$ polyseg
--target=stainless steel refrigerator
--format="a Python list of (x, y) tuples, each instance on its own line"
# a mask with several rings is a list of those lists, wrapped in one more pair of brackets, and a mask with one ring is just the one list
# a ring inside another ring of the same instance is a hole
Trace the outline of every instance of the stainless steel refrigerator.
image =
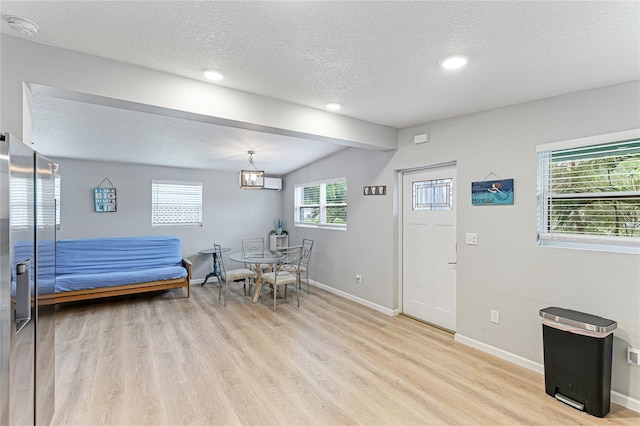
[(55, 283), (55, 200), (54, 175), (51, 162), (9, 134), (0, 135), (0, 425), (48, 425), (55, 409), (55, 364), (54, 305), (41, 305), (38, 298), (43, 294), (53, 292)]

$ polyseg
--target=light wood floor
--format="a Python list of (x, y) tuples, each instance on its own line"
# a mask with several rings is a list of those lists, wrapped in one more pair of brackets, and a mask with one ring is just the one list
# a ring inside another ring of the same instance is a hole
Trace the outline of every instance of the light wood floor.
[(611, 413), (601, 420), (563, 405), (545, 394), (543, 376), (454, 342), (451, 335), (404, 317), (390, 317), (313, 287), (311, 296), (302, 292), (299, 310), (291, 297), (274, 313), (266, 303), (253, 305), (237, 285), (231, 290), (227, 308), (217, 301), (217, 285), (193, 286), (190, 300), (179, 289), (160, 294), (106, 302), (62, 305), (56, 308), (56, 409), (52, 425), (233, 425), (332, 425), (355, 424), (397, 425), (497, 425), (543, 425), (640, 424), (640, 414), (612, 405)]

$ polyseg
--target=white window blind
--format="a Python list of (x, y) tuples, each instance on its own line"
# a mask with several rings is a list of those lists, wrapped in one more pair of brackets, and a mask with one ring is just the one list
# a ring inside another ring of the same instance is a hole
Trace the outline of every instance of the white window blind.
[[(11, 180), (10, 202), (11, 204), (11, 228), (27, 228), (34, 225), (34, 198), (33, 187), (34, 179), (21, 176), (13, 176)], [(56, 175), (54, 180), (46, 179), (38, 179), (36, 186), (35, 210), (37, 213), (35, 226), (41, 228), (52, 225), (54, 221), (54, 205), (53, 200), (44, 198), (44, 193), (51, 194), (51, 186), (53, 186), (56, 201), (55, 208), (55, 222), (58, 229), (60, 224), (60, 206), (59, 202), (60, 192), (60, 176)]]
[(61, 185), (61, 179), (60, 175), (54, 175), (54, 189), (56, 205), (55, 206), (55, 213), (56, 229), (60, 229), (61, 195), (61, 191), (60, 193), (61, 188), (60, 183)]
[(294, 226), (321, 227), (339, 229), (346, 229), (347, 223), (347, 183), (346, 178), (338, 178), (338, 179), (299, 185), (295, 186)]
[(59, 183), (59, 176), (54, 175), (53, 179), (45, 175), (45, 177), (36, 180), (36, 219), (38, 228), (43, 228), (55, 225), (57, 229), (59, 224), (56, 210), (56, 183)]
[(560, 144), (561, 148), (555, 149), (548, 145), (538, 151), (538, 235), (540, 244), (558, 245), (631, 252), (640, 252), (640, 138), (617, 140), (594, 144), (591, 138), (582, 145), (574, 141)]
[(202, 226), (202, 183), (158, 181), (152, 181), (152, 226)]
[(10, 202), (11, 228), (27, 228), (34, 225), (34, 214), (33, 185), (34, 181), (32, 178), (28, 178), (21, 176), (12, 176), (10, 182)]

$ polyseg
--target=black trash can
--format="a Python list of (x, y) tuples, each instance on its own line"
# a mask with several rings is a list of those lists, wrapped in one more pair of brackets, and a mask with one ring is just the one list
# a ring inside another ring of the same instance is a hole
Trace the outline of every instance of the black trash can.
[(604, 417), (610, 410), (611, 379), (613, 332), (617, 327), (617, 322), (608, 319), (576, 311), (555, 307), (548, 307), (540, 311), (543, 327), (545, 390), (547, 394), (577, 409), (598, 417)]

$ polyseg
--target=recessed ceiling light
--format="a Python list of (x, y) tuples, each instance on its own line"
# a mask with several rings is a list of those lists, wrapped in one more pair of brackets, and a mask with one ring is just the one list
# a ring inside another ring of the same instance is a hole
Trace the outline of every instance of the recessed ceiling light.
[(208, 69), (203, 69), (202, 71), (204, 76), (209, 80), (218, 81), (222, 80), (225, 77), (219, 72), (214, 70)]
[(467, 62), (467, 58), (463, 56), (455, 55), (457, 56), (451, 56), (444, 58), (440, 61), (441, 66), (446, 69), (453, 70), (461, 68), (465, 66)]
[(334, 111), (338, 110), (342, 108), (342, 105), (339, 103), (334, 102), (330, 102), (326, 104), (326, 108), (330, 110)]
[(9, 27), (16, 31), (28, 36), (33, 36), (37, 34), (39, 30), (39, 26), (34, 22), (27, 19), (14, 16), (6, 16), (5, 19)]

